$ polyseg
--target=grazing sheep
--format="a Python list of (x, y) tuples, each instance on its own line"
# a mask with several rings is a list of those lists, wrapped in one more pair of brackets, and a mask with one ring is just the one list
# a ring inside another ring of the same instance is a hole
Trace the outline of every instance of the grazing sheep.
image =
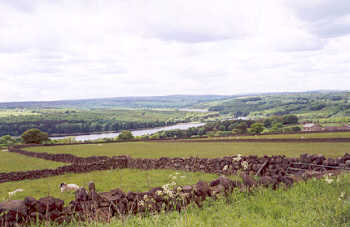
[(25, 190), (21, 189), (17, 189), (11, 192), (8, 192), (9, 197), (15, 196), (14, 195), (18, 192), (22, 192)]
[(80, 187), (76, 184), (71, 184), (61, 183), (60, 186), (61, 192), (68, 191), (76, 191), (80, 189)]

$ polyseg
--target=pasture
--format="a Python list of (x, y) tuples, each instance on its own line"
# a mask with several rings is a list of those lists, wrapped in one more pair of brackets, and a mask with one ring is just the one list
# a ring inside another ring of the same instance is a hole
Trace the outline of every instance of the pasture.
[(11, 172), (24, 171), (40, 169), (52, 169), (56, 168), (60, 166), (66, 165), (65, 163), (61, 163), (52, 161), (48, 161), (40, 159), (28, 157), (26, 156), (14, 153), (7, 152), (4, 150), (0, 150), (0, 172)]
[[(246, 136), (236, 136), (220, 137), (216, 137), (206, 138), (203, 140), (212, 140), (221, 139), (219, 140), (226, 139), (230, 140), (235, 139), (299, 139), (320, 138), (350, 138), (350, 132), (322, 132), (320, 133), (307, 133), (287, 134), (280, 134), (266, 135)], [(202, 140), (204, 139), (199, 139)]]
[[(89, 182), (91, 181), (95, 182), (97, 191), (102, 192), (109, 191), (113, 189), (119, 188), (126, 192), (131, 191), (147, 191), (153, 187), (157, 187), (173, 181), (180, 185), (194, 184), (200, 180), (209, 181), (216, 179), (218, 175), (195, 172), (189, 172), (170, 170), (149, 170), (145, 171), (133, 169), (114, 169), (116, 170), (96, 171), (88, 173), (78, 174), (70, 174), (33, 180), (28, 180), (13, 182), (9, 182), (0, 184), (0, 201), (4, 200), (8, 198), (8, 192), (13, 191), (18, 188), (24, 189), (24, 192), (19, 193), (10, 199), (23, 199), (27, 196), (31, 196), (37, 198), (45, 197), (50, 195), (68, 202), (74, 199), (74, 192), (67, 192), (61, 193), (59, 187), (60, 183), (74, 183), (87, 188)], [(176, 177), (176, 179), (172, 179), (171, 175)]]
[(346, 153), (350, 153), (350, 143), (291, 143), (278, 143), (256, 142), (252, 143), (246, 142), (196, 142), (132, 142), (128, 143), (111, 143), (97, 144), (75, 145), (60, 146), (40, 147), (35, 147), (27, 148), (26, 150), (37, 152), (45, 152), (59, 154), (57, 153), (72, 154), (80, 157), (99, 156), (106, 156), (129, 155), (134, 158), (149, 158), (172, 157), (200, 157), (211, 158), (235, 155), (237, 154), (248, 155), (256, 155), (260, 156), (269, 155), (285, 155), (289, 157), (297, 157), (301, 154), (305, 153), (314, 154), (321, 154), (330, 157), (336, 157), (341, 156)]
[[(147, 227), (166, 226), (186, 227), (193, 226), (257, 226), (261, 227), (280, 226), (288, 226), (292, 227), (307, 226), (327, 226), (331, 227), (335, 226), (344, 227), (349, 226), (350, 220), (350, 175), (346, 174), (338, 177), (339, 178), (330, 184), (323, 180), (310, 180), (306, 182), (297, 183), (288, 189), (280, 188), (276, 191), (261, 188), (252, 192), (244, 192), (237, 190), (227, 198), (220, 198), (216, 200), (210, 199), (205, 202), (202, 208), (191, 206), (179, 213), (175, 211), (167, 213), (156, 214), (143, 216), (128, 216), (122, 219), (112, 219), (111, 223), (95, 223), (85, 224), (88, 226), (108, 227), (121, 226), (143, 226)], [(81, 224), (76, 223), (72, 223), (67, 226), (76, 226)], [(42, 226), (51, 226), (44, 223)]]

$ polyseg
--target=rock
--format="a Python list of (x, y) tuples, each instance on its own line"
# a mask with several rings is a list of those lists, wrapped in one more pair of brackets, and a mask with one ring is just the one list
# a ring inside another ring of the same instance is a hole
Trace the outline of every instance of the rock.
[(248, 188), (250, 188), (257, 185), (257, 183), (254, 178), (253, 178), (250, 176), (246, 174), (242, 174), (241, 177), (242, 177), (243, 185), (244, 185)]
[(9, 201), (1, 202), (0, 205), (0, 213), (4, 212), (8, 212), (10, 211), (19, 215), (25, 216), (27, 214), (26, 209), (25, 203), (24, 200), (11, 200)]
[(95, 192), (96, 190), (95, 191), (95, 186), (94, 182), (89, 182), (88, 187), (89, 192)]
[(81, 188), (75, 192), (75, 200), (78, 201), (87, 201), (89, 197), (88, 198), (88, 194), (87, 191), (83, 188)]
[(348, 161), (345, 161), (345, 165), (349, 167), (350, 165), (350, 160), (346, 160)]
[(54, 210), (62, 211), (63, 209), (64, 203), (65, 202), (61, 200), (53, 197), (47, 196), (49, 197), (46, 197), (39, 199), (37, 204), (39, 204), (39, 212), (44, 214), (44, 213), (53, 211)]

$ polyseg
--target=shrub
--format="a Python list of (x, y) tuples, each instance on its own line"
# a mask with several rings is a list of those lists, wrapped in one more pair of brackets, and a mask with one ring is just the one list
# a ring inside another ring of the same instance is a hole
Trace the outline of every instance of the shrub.
[(43, 132), (38, 129), (32, 128), (34, 129), (30, 129), (24, 132), (21, 136), (22, 139), (25, 144), (39, 144), (43, 143), (43, 142), (48, 140), (48, 134), (44, 132)]

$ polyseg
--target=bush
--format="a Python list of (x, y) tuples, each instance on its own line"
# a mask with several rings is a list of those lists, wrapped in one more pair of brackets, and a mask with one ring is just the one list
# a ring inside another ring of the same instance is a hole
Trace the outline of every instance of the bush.
[(39, 144), (43, 143), (43, 142), (48, 140), (48, 134), (44, 132), (43, 132), (38, 129), (32, 128), (34, 129), (30, 129), (24, 132), (21, 136), (22, 139), (25, 144)]
[(253, 123), (249, 129), (249, 133), (253, 134), (257, 135), (255, 134), (260, 134), (262, 133), (264, 129), (264, 125), (261, 123), (254, 123), (254, 125)]
[(132, 135), (131, 131), (125, 130), (123, 131), (118, 135), (118, 139), (121, 140), (130, 140), (134, 138), (133, 133)]

